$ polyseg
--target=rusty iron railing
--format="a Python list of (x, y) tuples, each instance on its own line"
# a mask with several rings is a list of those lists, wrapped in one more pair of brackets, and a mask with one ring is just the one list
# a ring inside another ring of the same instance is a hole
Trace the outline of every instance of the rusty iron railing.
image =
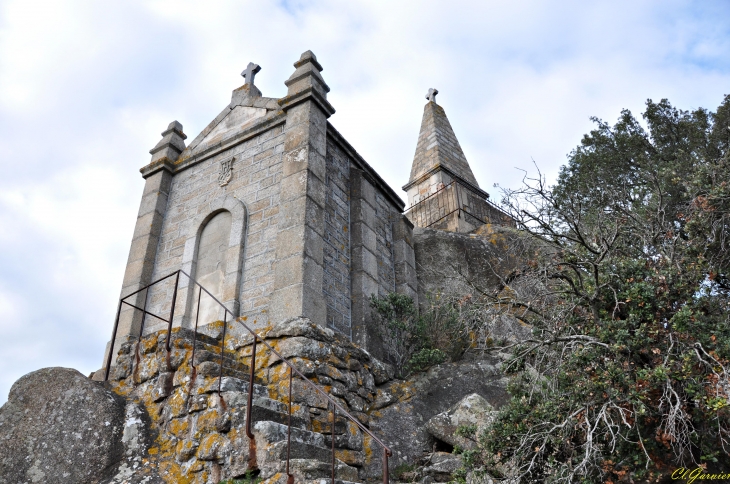
[[(256, 357), (256, 349), (258, 341), (287, 365), (289, 370), (289, 391), (286, 471), (288, 484), (294, 484), (294, 477), (289, 471), (291, 438), (292, 382), (294, 372), (306, 384), (324, 397), (332, 407), (332, 425), (331, 429), (332, 447), (332, 469), (331, 474), (332, 484), (335, 484), (336, 465), (335, 448), (335, 426), (337, 410), (347, 418), (382, 447), (383, 454), (383, 484), (389, 484), (389, 476), (388, 461), (393, 452), (386, 445), (358, 420), (328, 395), (326, 391), (303, 375), (296, 367), (256, 334), (254, 330), (238, 319), (214, 296), (210, 292), (183, 270), (177, 270), (120, 299), (118, 307), (106, 364), (104, 381), (108, 381), (122, 306), (126, 305), (143, 312), (138, 337), (139, 342), (143, 335), (145, 317), (148, 315), (167, 323), (166, 349), (168, 353), (171, 351), (170, 340), (179, 283), (180, 274), (186, 276), (193, 286), (198, 288), (198, 294), (191, 363), (194, 379), (196, 368), (194, 357), (197, 338), (198, 321), (202, 291), (211, 297), (224, 311), (223, 331), (221, 336), (220, 367), (218, 380), (218, 395), (222, 400), (221, 385), (224, 362), (225, 339), (229, 315), (253, 336), (245, 426), (246, 434), (249, 439), (250, 447), (249, 451), (250, 467), (255, 469), (255, 440), (252, 430), (251, 414), (253, 400)], [(175, 276), (175, 281), (170, 312), (168, 319), (147, 311), (147, 298), (150, 288), (172, 277)], [(125, 300), (145, 290), (145, 304), (141, 308)]]
[(453, 181), (410, 206), (405, 213), (406, 217), (417, 227), (432, 227), (450, 215), (456, 212), (458, 217), (471, 217), (478, 223), (484, 224), (489, 223), (514, 226), (514, 220), (500, 208), (457, 182)]

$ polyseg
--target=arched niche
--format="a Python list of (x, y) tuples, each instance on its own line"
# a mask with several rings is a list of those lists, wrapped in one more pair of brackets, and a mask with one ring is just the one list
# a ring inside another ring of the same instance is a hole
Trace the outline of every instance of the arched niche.
[[(242, 266), (247, 212), (244, 203), (227, 195), (211, 202), (210, 211), (197, 217), (193, 222), (193, 232), (186, 242), (183, 257), (183, 269), (215, 296), (236, 318), (239, 314), (240, 303), (239, 298), (243, 267)], [(184, 326), (191, 327), (195, 324), (198, 298), (198, 287), (181, 279), (181, 287), (186, 289), (186, 305)], [(224, 318), (224, 310), (208, 296), (202, 295), (201, 300), (199, 324), (203, 325)]]
[[(225, 299), (225, 287), (228, 259), (226, 255), (230, 237), (232, 217), (230, 212), (224, 210), (218, 212), (204, 224), (200, 236), (195, 261), (193, 278), (222, 303)], [(223, 310), (215, 300), (205, 293), (200, 294), (200, 305), (198, 306), (199, 291), (193, 291), (193, 307), (201, 325), (224, 319)]]

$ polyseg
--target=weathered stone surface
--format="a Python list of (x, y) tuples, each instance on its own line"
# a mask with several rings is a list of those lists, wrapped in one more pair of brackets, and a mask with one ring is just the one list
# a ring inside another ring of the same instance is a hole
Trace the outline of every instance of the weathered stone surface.
[[(414, 245), (418, 278), (418, 300), (422, 308), (428, 304), (428, 295), (443, 294), (460, 298), (475, 294), (475, 286), (480, 292), (493, 293), (502, 289), (502, 281), (524, 263), (525, 254), (532, 250), (535, 242), (512, 228), (492, 225), (486, 225), (473, 234), (462, 234), (430, 229), (418, 228), (414, 229)], [(490, 336), (494, 339), (519, 340), (530, 335), (530, 328), (513, 318), (504, 317), (490, 325)]]
[(334, 333), (331, 329), (315, 324), (310, 320), (306, 318), (293, 318), (284, 321), (276, 325), (269, 331), (265, 335), (266, 338), (278, 338), (286, 336), (301, 336), (320, 341), (331, 342), (334, 340)]
[[(497, 408), (507, 401), (506, 381), (498, 369), (496, 359), (488, 358), (480, 360), (441, 364), (424, 373), (415, 376), (406, 382), (394, 381), (384, 388), (398, 399), (397, 403), (370, 412), (370, 428), (395, 452), (390, 464), (394, 467), (401, 463), (411, 463), (431, 451), (434, 443), (433, 438), (426, 430), (425, 425), (427, 421), (436, 415), (447, 410), (469, 394), (477, 393)], [(377, 476), (381, 472), (376, 459), (367, 469), (370, 474)], [(374, 453), (380, 452), (379, 447), (373, 446), (371, 450)]]
[(460, 455), (442, 452), (436, 452), (431, 455), (429, 463), (423, 470), (424, 475), (433, 477), (436, 482), (447, 482), (452, 480), (452, 476), (454, 472), (461, 468), (463, 464), (462, 459)]
[(101, 475), (121, 458), (123, 450), (121, 439), (124, 426), (124, 401), (99, 384), (90, 380), (76, 370), (64, 368), (45, 368), (26, 375), (16, 382), (11, 389), (7, 403), (0, 410), (0, 481), (10, 483), (47, 483), (51, 482), (78, 483), (96, 482)]
[(169, 396), (172, 391), (173, 385), (173, 378), (174, 374), (170, 372), (164, 372), (166, 373), (161, 373), (155, 384), (153, 391), (153, 401), (158, 402)]
[(218, 376), (220, 373), (220, 364), (210, 361), (205, 361), (197, 366), (197, 375), (204, 377), (209, 377)]
[(431, 435), (440, 440), (465, 449), (474, 449), (477, 443), (472, 439), (456, 434), (457, 429), (462, 426), (475, 426), (477, 433), (493, 420), (494, 409), (490, 403), (478, 394), (474, 393), (467, 396), (448, 410), (433, 417), (427, 422), (426, 429)]
[(369, 409), (372, 410), (378, 410), (385, 407), (397, 402), (397, 400), (391, 393), (387, 391), (382, 389), (378, 389), (377, 392), (375, 401), (371, 405)]
[[(290, 337), (279, 342), (277, 349), (281, 356), (288, 359), (296, 356), (306, 358), (313, 360), (323, 360), (331, 354), (331, 347), (319, 341), (304, 337), (295, 336), (297, 337)], [(271, 355), (269, 359), (269, 364), (279, 361), (278, 356)]]

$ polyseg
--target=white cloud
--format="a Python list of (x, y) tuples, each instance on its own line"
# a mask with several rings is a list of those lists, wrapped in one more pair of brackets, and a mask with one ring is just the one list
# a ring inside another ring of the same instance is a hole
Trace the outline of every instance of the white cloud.
[(0, 402), (16, 377), (39, 367), (62, 364), (88, 372), (97, 368), (111, 325), (143, 182), (137, 170), (149, 160), (149, 151), (171, 119), (181, 121), (190, 140), (229, 102), (231, 90), (241, 85), (240, 72), (249, 60), (264, 66), (256, 81), (265, 96), (284, 96), (284, 81), (293, 71), (292, 64), (304, 50), (313, 49), (326, 70), (322, 73), (332, 89), (329, 98), (337, 110), (331, 121), (396, 190), (407, 181), (427, 89), (435, 86), (481, 186), (498, 197), (491, 185), (515, 186), (523, 175), (512, 167), (530, 168), (532, 158), (553, 178), (566, 155), (591, 128), (590, 115), (612, 122), (625, 107), (639, 114), (646, 99), (666, 97), (681, 108), (717, 107), (730, 82), (728, 4), (721, 2), (656, 1), (642, 2), (489, 2), (461, 1), (343, 2), (336, 0), (285, 2), (164, 0), (122, 3), (77, 1), (0, 0), (0, 357)]

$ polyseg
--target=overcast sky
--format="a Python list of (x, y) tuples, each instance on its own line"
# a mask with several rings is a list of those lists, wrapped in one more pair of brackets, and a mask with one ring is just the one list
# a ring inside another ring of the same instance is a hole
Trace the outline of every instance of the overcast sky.
[(111, 329), (143, 184), (138, 169), (149, 162), (149, 152), (171, 120), (181, 121), (190, 141), (229, 103), (231, 91), (243, 83), (240, 73), (250, 60), (263, 66), (255, 81), (266, 97), (281, 97), (287, 92), (284, 84), (301, 52), (311, 48), (324, 68), (323, 76), (331, 88), (329, 99), (337, 111), (330, 121), (398, 193), (408, 177), (428, 88), (434, 87), (481, 187), (499, 198), (495, 183), (514, 188), (534, 160), (549, 179), (554, 179), (567, 154), (591, 128), (591, 115), (613, 123), (625, 107), (640, 115), (646, 99), (668, 98), (676, 107), (715, 109), (730, 90), (730, 1), (510, 1), (230, 1), (66, 1), (0, 0), (0, 403), (5, 402), (11, 383), (27, 372), (49, 366), (74, 367), (86, 374), (99, 368)]

